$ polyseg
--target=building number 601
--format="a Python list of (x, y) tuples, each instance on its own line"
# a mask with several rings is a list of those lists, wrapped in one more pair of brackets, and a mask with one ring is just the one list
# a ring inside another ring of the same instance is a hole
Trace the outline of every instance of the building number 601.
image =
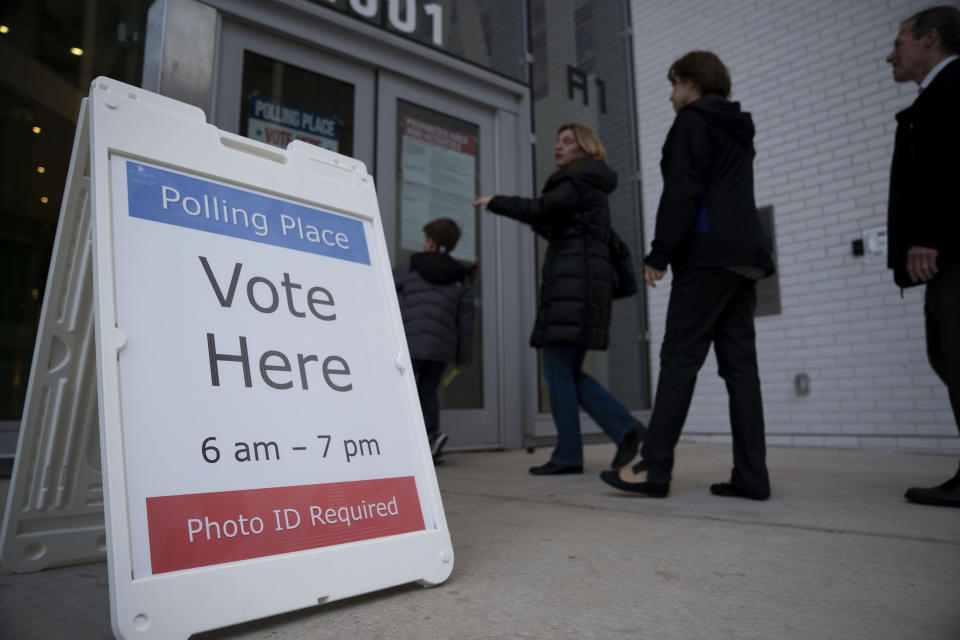
[[(410, 34), (416, 30), (418, 13), (418, 0), (388, 0), (388, 18), (390, 26), (400, 32)], [(432, 23), (431, 40), (436, 46), (443, 46), (443, 9), (441, 5), (436, 3), (423, 4), (424, 13)], [(349, 0), (349, 9), (363, 18), (375, 18), (379, 11), (382, 0)], [(335, 4), (337, 0), (327, 0), (331, 4)]]

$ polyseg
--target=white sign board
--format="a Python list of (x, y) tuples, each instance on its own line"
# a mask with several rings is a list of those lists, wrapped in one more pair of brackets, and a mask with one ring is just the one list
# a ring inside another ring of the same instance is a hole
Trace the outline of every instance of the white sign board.
[(414, 581), (439, 584), (452, 572), (452, 550), (415, 390), (372, 180), (360, 162), (299, 141), (282, 152), (207, 126), (199, 110), (102, 77), (95, 81), (78, 126), (78, 141), (89, 133), (90, 175), (97, 364), (108, 556), (114, 630), (123, 638), (183, 638), (200, 631)]

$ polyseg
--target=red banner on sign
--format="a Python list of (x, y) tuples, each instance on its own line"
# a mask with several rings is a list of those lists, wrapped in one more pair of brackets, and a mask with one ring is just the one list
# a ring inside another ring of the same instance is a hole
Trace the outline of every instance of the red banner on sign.
[(152, 568), (154, 574), (218, 564), (418, 531), (425, 529), (414, 477), (403, 477), (325, 484), (153, 497), (146, 500)]

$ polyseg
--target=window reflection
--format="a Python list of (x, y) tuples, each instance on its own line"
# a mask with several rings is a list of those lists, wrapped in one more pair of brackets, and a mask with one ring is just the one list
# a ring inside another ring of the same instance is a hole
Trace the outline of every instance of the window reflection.
[[(405, 264), (413, 253), (422, 251), (424, 235), (422, 229), (427, 222), (442, 217), (451, 218), (460, 227), (462, 235), (451, 256), (467, 268), (474, 267), (480, 255), (480, 220), (472, 204), (479, 191), (480, 169), (479, 126), (405, 101), (398, 101), (397, 188), (397, 264)], [(458, 373), (448, 370), (438, 394), (441, 409), (483, 408), (482, 290), (481, 269), (473, 268), (474, 320), (473, 364)]]
[(293, 139), (300, 139), (348, 156), (353, 156), (354, 121), (354, 85), (344, 82), (245, 50), (243, 63), (242, 98), (240, 106), (240, 134), (284, 149)]
[[(22, 414), (44, 292), (81, 99), (88, 94), (92, 79), (102, 74), (133, 85), (140, 85), (143, 58), (142, 43), (148, 1), (128, 0), (121, 2), (0, 2), (0, 22), (7, 30), (0, 33), (0, 151), (0, 269), (5, 276), (0, 280), (0, 431), (16, 431)], [(3, 450), (7, 441), (0, 432), (0, 454), (13, 453)]]
[[(607, 0), (531, 0), (532, 83), (536, 129), (536, 189), (556, 169), (553, 150), (558, 126), (571, 122), (582, 122), (595, 128), (608, 151), (607, 163), (619, 174), (619, 186), (610, 196), (612, 225), (630, 247), (637, 265), (643, 253), (639, 184), (634, 178), (639, 171), (628, 31), (629, 19), (627, 2)], [(589, 352), (584, 367), (631, 410), (650, 408), (647, 343), (642, 340), (646, 330), (643, 291), (636, 296), (615, 302), (613, 307), (609, 349), (604, 352)], [(549, 412), (546, 389), (541, 377), (539, 403), (541, 412)], [(539, 260), (541, 264), (546, 243), (538, 238)]]
[(528, 78), (525, 44), (527, 20), (526, 2), (519, 0), (382, 0), (313, 0), (317, 5), (334, 10), (473, 63), (518, 81), (527, 82)]

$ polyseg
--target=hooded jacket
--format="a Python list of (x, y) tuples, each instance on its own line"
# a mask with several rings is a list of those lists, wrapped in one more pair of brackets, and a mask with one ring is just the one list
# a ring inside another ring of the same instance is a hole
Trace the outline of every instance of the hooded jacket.
[(724, 268), (734, 266), (753, 266), (761, 268), (767, 276), (774, 272), (770, 239), (762, 227), (754, 200), (752, 163), (754, 155), (753, 140), (755, 129), (750, 114), (740, 110), (740, 105), (715, 94), (708, 94), (679, 110), (662, 149), (661, 169), (663, 177), (663, 191), (657, 212), (655, 236), (645, 264), (664, 271), (669, 263), (675, 271), (698, 268)]
[(532, 347), (556, 345), (592, 349), (606, 349), (609, 342), (609, 329), (614, 278), (609, 247), (610, 219), (608, 196), (617, 186), (617, 174), (602, 161), (584, 156), (572, 162), (549, 177), (539, 198), (495, 196), (486, 206), (490, 211), (528, 224), (549, 242), (543, 264), (537, 316), (530, 340)]
[(394, 268), (394, 276), (406, 337), (411, 358), (468, 365), (472, 362), (474, 323), (474, 310), (470, 272), (446, 253), (424, 252), (411, 255), (408, 265)]
[(888, 222), (889, 242), (888, 267), (894, 269), (894, 280), (902, 288), (923, 283), (912, 282), (906, 270), (906, 255), (911, 246), (938, 249), (937, 266), (941, 269), (960, 260), (960, 253), (957, 249), (960, 238), (960, 60), (954, 60), (942, 69), (911, 106), (896, 115), (897, 126), (889, 189)]

